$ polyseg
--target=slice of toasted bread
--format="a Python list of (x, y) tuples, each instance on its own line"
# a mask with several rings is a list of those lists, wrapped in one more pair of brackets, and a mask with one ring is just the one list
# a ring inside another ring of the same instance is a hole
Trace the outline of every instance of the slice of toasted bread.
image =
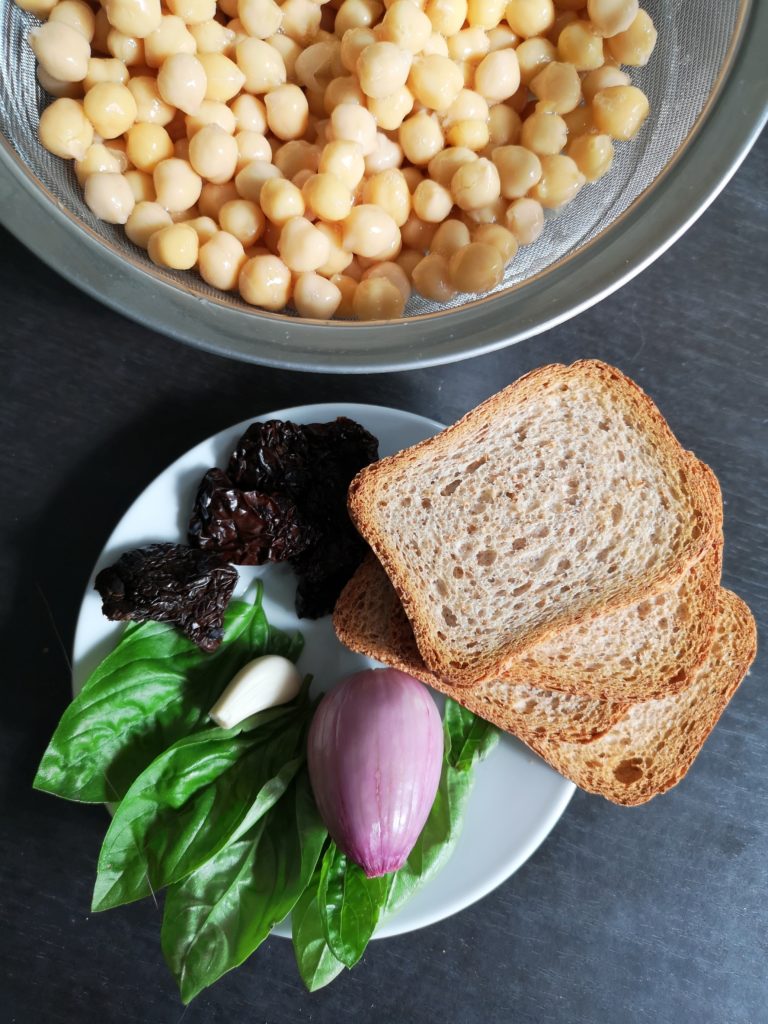
[(591, 741), (606, 731), (623, 716), (629, 705), (621, 702), (597, 700), (571, 696), (530, 685), (511, 685), (503, 681), (487, 682), (474, 689), (457, 689), (443, 681), (426, 667), (416, 645), (412, 630), (395, 591), (380, 564), (372, 555), (363, 562), (340, 596), (334, 612), (334, 627), (341, 642), (352, 649), (414, 676), (436, 689), (460, 701), (474, 712), (523, 738), (553, 737), (578, 743)]
[(431, 439), (363, 469), (349, 489), (349, 514), (384, 566), (401, 599), (426, 666), (457, 686), (498, 678), (505, 663), (540, 640), (568, 626), (652, 596), (672, 585), (720, 537), (723, 511), (708, 474), (683, 450), (652, 401), (618, 370), (593, 360), (547, 367), (528, 374)]
[(522, 738), (553, 767), (586, 791), (601, 795), (618, 804), (631, 805), (641, 804), (676, 785), (685, 775), (746, 673), (756, 654), (756, 626), (748, 607), (732, 592), (720, 590), (720, 609), (715, 636), (709, 654), (689, 687), (676, 695), (634, 705), (619, 722), (601, 737), (589, 745), (566, 743), (548, 737)]

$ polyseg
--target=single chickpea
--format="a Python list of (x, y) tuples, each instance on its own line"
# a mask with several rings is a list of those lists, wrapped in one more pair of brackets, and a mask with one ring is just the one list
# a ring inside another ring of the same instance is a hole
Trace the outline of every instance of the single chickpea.
[(32, 29), (28, 36), (29, 43), (40, 64), (49, 75), (62, 82), (80, 82), (86, 77), (91, 50), (88, 39), (75, 29), (63, 22), (53, 21)]
[(201, 195), (202, 179), (186, 161), (175, 158), (170, 158), (157, 164), (153, 172), (153, 179), (158, 202), (171, 213), (179, 212), (187, 210), (196, 204)]
[(133, 96), (137, 107), (136, 121), (156, 124), (164, 127), (172, 121), (176, 110), (164, 101), (158, 91), (156, 79), (150, 76), (137, 76), (128, 79), (126, 83), (127, 87)]
[(234, 236), (226, 231), (219, 231), (207, 242), (200, 246), (198, 258), (198, 270), (203, 280), (210, 285), (223, 291), (234, 291), (237, 287), (240, 273), (246, 261), (243, 244)]
[(491, 245), (498, 249), (505, 266), (513, 260), (518, 250), (518, 241), (512, 232), (498, 223), (481, 223), (476, 226), (472, 233), (472, 241)]
[(309, 0), (284, 0), (281, 6), (282, 17), (281, 26), (281, 32), (298, 42), (302, 46), (308, 45), (318, 34), (322, 14), (320, 5)]
[(610, 55), (617, 63), (630, 66), (639, 67), (644, 66), (649, 60), (655, 47), (658, 33), (649, 14), (645, 11), (640, 9), (629, 27), (624, 31), (610, 37), (607, 42), (607, 48)]
[(487, 31), (499, 25), (504, 16), (507, 0), (468, 0), (467, 21), (471, 27), (478, 27)]
[(459, 62), (466, 61), (473, 63), (477, 63), (489, 52), (490, 46), (487, 34), (480, 28), (470, 27), (461, 30), (447, 40), (448, 54), (452, 60)]
[(211, 125), (217, 126), (227, 133), (233, 135), (236, 128), (236, 120), (233, 113), (227, 105), (219, 101), (205, 100), (195, 114), (184, 116), (184, 126), (189, 140), (202, 129)]
[(147, 66), (154, 68), (160, 68), (165, 60), (175, 54), (185, 53), (191, 55), (196, 53), (197, 45), (194, 37), (180, 17), (173, 15), (163, 15), (159, 26), (147, 36), (144, 42), (144, 56)]
[(104, 0), (103, 4), (110, 24), (119, 31), (129, 36), (144, 38), (158, 27), (162, 16), (160, 0)]
[(370, 204), (361, 204), (353, 209), (343, 223), (343, 247), (355, 255), (374, 258), (400, 240), (400, 230), (392, 217), (382, 209)]
[(266, 222), (264, 213), (258, 205), (247, 200), (235, 199), (223, 204), (219, 212), (218, 218), (221, 229), (237, 239), (245, 247), (253, 246), (263, 234)]
[(232, 179), (236, 171), (239, 153), (236, 139), (217, 124), (208, 124), (195, 133), (189, 141), (189, 161), (195, 172), (205, 179), (217, 184), (222, 184)]
[(594, 124), (592, 105), (581, 105), (566, 114), (562, 115), (567, 127), (569, 137), (598, 132)]
[(145, 53), (144, 40), (120, 32), (116, 29), (111, 29), (107, 37), (107, 51), (115, 58), (119, 60), (129, 67), (145, 64)]
[(427, 42), (433, 31), (432, 24), (426, 14), (411, 0), (395, 0), (388, 8), (379, 26), (382, 38), (414, 53), (419, 53)]
[(290, 301), (292, 280), (291, 272), (287, 265), (276, 255), (256, 255), (245, 262), (239, 272), (238, 285), (241, 296), (247, 303), (272, 311), (282, 310)]
[(314, 216), (324, 221), (333, 222), (342, 221), (348, 216), (353, 204), (353, 195), (349, 188), (333, 174), (327, 173), (311, 174), (301, 189), (307, 207)]
[(82, 0), (61, 0), (52, 10), (48, 18), (49, 22), (60, 22), (65, 24), (77, 31), (90, 43), (95, 31), (95, 12)]
[(386, 277), (372, 277), (363, 280), (359, 283), (355, 291), (353, 301), (353, 310), (357, 319), (363, 321), (385, 320), (396, 319), (403, 315), (405, 304), (400, 289)]
[(613, 161), (614, 149), (610, 137), (606, 135), (583, 135), (572, 138), (565, 152), (575, 163), (588, 182), (594, 182), (606, 174), (610, 169)]
[(527, 38), (544, 35), (553, 25), (555, 18), (555, 10), (553, 0), (509, 0), (505, 9), (505, 18), (511, 29), (522, 38)]
[(435, 224), (423, 221), (412, 211), (401, 228), (401, 238), (404, 245), (411, 249), (424, 252), (430, 248), (430, 244), (438, 228)]
[(403, 122), (399, 130), (399, 142), (407, 159), (416, 166), (425, 166), (444, 146), (444, 137), (438, 120), (435, 115), (426, 111), (420, 111)]
[(113, 139), (124, 134), (135, 121), (137, 110), (136, 102), (130, 90), (122, 84), (111, 82), (103, 82), (97, 84), (86, 93), (83, 104), (85, 114), (97, 133), (104, 139)]
[(401, 166), (403, 162), (403, 151), (399, 144), (380, 132), (377, 135), (377, 144), (375, 150), (365, 157), (365, 163), (366, 173), (370, 175), (392, 168)]
[(418, 102), (430, 109), (440, 112), (447, 110), (464, 88), (463, 76), (458, 66), (450, 58), (436, 55), (418, 57), (414, 63), (408, 78), (408, 88)]
[(205, 216), (197, 216), (184, 222), (196, 232), (199, 244), (201, 246), (209, 241), (218, 233), (219, 229), (218, 225), (212, 218)]
[(541, 156), (542, 175), (539, 181), (531, 191), (531, 196), (539, 201), (543, 207), (551, 209), (559, 208), (572, 200), (584, 184), (585, 178), (574, 161), (569, 156), (561, 155)]
[(448, 265), (449, 275), (451, 283), (456, 290), (461, 292), (480, 293), (488, 291), (497, 286), (502, 281), (504, 270), (504, 262), (498, 249), (493, 245), (481, 242), (474, 242), (456, 251), (450, 258)]
[(486, 98), (491, 103), (497, 103), (510, 98), (520, 86), (520, 70), (517, 55), (513, 49), (495, 51), (485, 56), (478, 66), (475, 73), (475, 90)]
[(425, 179), (417, 187), (413, 196), (413, 209), (420, 219), (427, 222), (440, 223), (448, 217), (453, 206), (453, 197), (450, 189), (429, 179)]
[(365, 174), (365, 163), (362, 149), (358, 143), (348, 140), (334, 140), (325, 145), (319, 157), (319, 172), (324, 173), (331, 173), (342, 182), (351, 190), (355, 190)]
[(330, 81), (323, 94), (323, 108), (325, 114), (330, 115), (335, 107), (343, 103), (365, 106), (365, 97), (355, 77), (350, 75), (337, 77)]
[(331, 250), (329, 239), (308, 220), (300, 215), (289, 220), (282, 226), (277, 247), (279, 255), (290, 270), (296, 273), (316, 270), (328, 260)]
[(293, 218), (303, 218), (305, 211), (305, 203), (301, 190), (291, 182), (282, 178), (275, 178), (265, 181), (260, 193), (259, 203), (263, 212), (270, 222), (279, 226), (284, 225)]
[(366, 96), (381, 99), (394, 93), (405, 85), (411, 69), (412, 55), (409, 50), (402, 49), (392, 42), (383, 41), (367, 46), (359, 55), (356, 65), (356, 72), (361, 87)]
[(419, 168), (412, 166), (405, 165), (400, 168), (402, 174), (406, 181), (408, 189), (412, 195), (418, 185), (426, 176)]
[(183, 53), (176, 53), (167, 58), (160, 69), (157, 79), (158, 90), (163, 100), (187, 114), (195, 114), (202, 104), (205, 97), (207, 83), (204, 69), (199, 60), (191, 54)]
[(221, 185), (205, 182), (202, 188), (198, 204), (200, 214), (218, 220), (221, 209), (225, 203), (240, 198), (235, 182), (231, 182)]
[(626, 141), (632, 138), (638, 133), (649, 113), (649, 101), (641, 90), (633, 86), (613, 86), (596, 93), (593, 99), (592, 108), (594, 123), (598, 132), (609, 135), (613, 140)]
[(638, 13), (639, 7), (638, 0), (587, 0), (587, 10), (589, 19), (600, 34), (605, 37), (611, 37), (629, 29)]
[(85, 82), (62, 82), (49, 75), (42, 66), (38, 63), (35, 70), (37, 80), (44, 91), (57, 98), (63, 98), (78, 99), (82, 98), (84, 92)]
[(177, 270), (189, 270), (197, 263), (199, 248), (199, 240), (196, 232), (188, 224), (178, 223), (162, 228), (150, 237), (148, 245), (148, 254), (151, 260), (158, 265)]
[(339, 273), (332, 276), (330, 280), (339, 290), (341, 295), (341, 299), (336, 311), (336, 315), (337, 319), (349, 320), (354, 319), (354, 296), (358, 283), (356, 279), (348, 275)]
[(326, 223), (322, 221), (317, 221), (314, 226), (329, 240), (330, 252), (329, 259), (316, 271), (324, 277), (331, 277), (335, 274), (345, 272), (354, 257), (344, 249), (342, 243), (343, 237), (342, 228), (339, 223)]
[(298, 139), (306, 133), (309, 113), (306, 96), (298, 86), (291, 84), (285, 84), (274, 89), (265, 95), (268, 127), (281, 140), (293, 140)]
[(409, 301), (412, 291), (409, 277), (398, 263), (391, 261), (383, 261), (377, 263), (365, 270), (361, 278), (363, 281), (373, 278), (384, 277), (400, 290), (404, 306)]
[(542, 233), (544, 225), (544, 214), (542, 206), (537, 200), (531, 198), (523, 197), (515, 200), (507, 207), (505, 222), (507, 227), (515, 237), (520, 246), (530, 244), (536, 241)]
[(597, 92), (610, 87), (631, 84), (630, 76), (616, 66), (608, 64), (589, 72), (582, 80), (582, 92), (586, 103), (591, 104)]
[(539, 155), (551, 155), (559, 153), (565, 148), (568, 137), (567, 125), (561, 116), (546, 110), (537, 110), (523, 122), (520, 140), (522, 146)]
[(489, 144), (490, 134), (487, 121), (478, 119), (470, 119), (453, 124), (447, 131), (446, 140), (452, 146), (466, 148), (479, 152)]
[(335, 34), (341, 39), (346, 31), (356, 28), (372, 27), (379, 21), (384, 9), (383, 5), (375, 0), (344, 0), (337, 11), (334, 27)]
[(56, 100), (41, 113), (39, 124), (39, 139), (44, 148), (55, 155), (65, 159), (83, 160), (93, 140), (93, 127), (84, 112), (83, 104), (76, 100), (64, 97)]
[[(436, 302), (448, 302), (456, 292), (450, 278), (448, 261), (445, 256), (436, 252), (431, 252), (427, 255), (422, 257), (413, 269), (412, 278), (414, 287), (423, 297)], [(469, 236), (467, 232), (467, 245), (469, 242)]]
[(545, 66), (532, 80), (529, 85), (530, 89), (548, 110), (561, 115), (569, 112), (577, 107), (581, 99), (581, 81), (575, 68), (570, 64), (554, 61)]
[(526, 40), (517, 47), (516, 54), (520, 71), (521, 84), (527, 87), (535, 77), (549, 64), (557, 60), (558, 54), (557, 49), (549, 40), (539, 37), (535, 37)]
[(235, 41), (235, 33), (228, 29), (218, 21), (211, 19), (204, 22), (188, 26), (189, 30), (195, 41), (197, 54), (216, 53), (228, 53), (234, 49)]
[(299, 275), (294, 286), (293, 302), (299, 315), (305, 318), (325, 320), (331, 319), (336, 312), (341, 302), (342, 294), (336, 284), (314, 272), (307, 272)]
[(236, 174), (249, 163), (256, 160), (270, 162), (272, 158), (272, 151), (269, 143), (263, 134), (249, 131), (241, 131), (234, 136), (237, 148)]
[(432, 24), (433, 30), (447, 38), (457, 33), (462, 27), (467, 17), (468, 7), (467, 0), (426, 0), (424, 10)]
[(114, 58), (92, 58), (88, 62), (88, 71), (82, 84), (86, 92), (90, 90), (99, 83), (108, 82), (127, 85), (129, 78), (129, 70), (123, 62)]
[(515, 144), (519, 141), (522, 124), (520, 116), (510, 107), (505, 104), (497, 104), (490, 108), (488, 121), (489, 135), (489, 145), (493, 148), (510, 144)]
[(79, 183), (82, 187), (86, 179), (90, 174), (100, 171), (104, 172), (125, 173), (128, 163), (126, 154), (110, 148), (102, 143), (93, 143), (87, 149), (83, 157), (74, 161), (75, 174)]
[(149, 123), (135, 123), (127, 133), (127, 158), (138, 170), (151, 173), (159, 161), (172, 157), (174, 152), (174, 145), (167, 131), (162, 126)]
[(180, 17), (189, 25), (200, 24), (213, 18), (216, 13), (216, 0), (168, 0), (168, 7), (172, 12)]
[[(524, 44), (505, 22), (499, 24), (488, 31), (487, 34), (489, 45), (489, 52), (493, 52), (501, 49), (518, 48)], [(485, 0), (476, 0), (481, 4), (485, 3)]]
[(399, 228), (403, 226), (408, 219), (412, 206), (411, 193), (405, 176), (399, 168), (391, 168), (373, 175), (365, 181), (362, 193), (362, 202), (379, 208), (389, 215)]
[(292, 140), (279, 147), (274, 154), (273, 162), (286, 178), (292, 179), (299, 171), (307, 169), (313, 172), (317, 171), (320, 157), (320, 151), (318, 146), (303, 140)]
[(238, 17), (249, 36), (265, 39), (279, 32), (282, 20), (282, 12), (279, 5), (272, 0), (239, 0), (237, 7)]
[(561, 60), (571, 64), (579, 71), (590, 71), (601, 67), (604, 63), (603, 44), (603, 38), (589, 21), (576, 20), (563, 29), (558, 39), (558, 52)]
[(137, 202), (125, 224), (125, 233), (131, 242), (141, 248), (147, 249), (150, 237), (161, 229), (171, 225), (172, 221), (169, 213), (155, 201)]
[(245, 88), (249, 93), (264, 94), (286, 83), (287, 75), (284, 61), (277, 49), (262, 40), (247, 37), (236, 45), (236, 60), (238, 66), (245, 76)]
[(235, 118), (237, 131), (248, 131), (265, 134), (267, 129), (266, 108), (263, 101), (259, 98), (243, 92), (233, 100), (229, 106)]
[(492, 159), (499, 173), (501, 188), (501, 195), (507, 199), (515, 199), (526, 195), (541, 179), (542, 172), (541, 161), (537, 155), (524, 147), (517, 145), (507, 145), (495, 149), (492, 154)]
[(273, 164), (262, 161), (253, 161), (241, 170), (235, 177), (235, 184), (239, 196), (254, 202), (259, 203), (262, 188), (265, 182), (273, 178), (282, 178), (283, 176), (279, 168)]
[(445, 57), (449, 56), (447, 41), (444, 36), (437, 32), (433, 31), (427, 41), (423, 46), (420, 52), (421, 56), (425, 56), (436, 55)]
[(206, 76), (206, 100), (226, 103), (238, 95), (244, 84), (245, 80), (244, 74), (233, 60), (221, 53), (199, 54), (198, 59), (202, 66)]
[(501, 188), (499, 172), (493, 162), (485, 158), (480, 158), (475, 161), (465, 163), (457, 169), (451, 181), (450, 190), (456, 204), (463, 210), (471, 210), (486, 206), (499, 197)]
[[(393, 94), (382, 99), (369, 99), (367, 105), (369, 110), (374, 117), (379, 128), (386, 131), (397, 131), (414, 106), (414, 97), (408, 87), (404, 86)], [(412, 0), (402, 0), (410, 4)]]
[[(334, 139), (358, 143), (364, 157), (376, 150), (377, 140), (377, 126), (373, 115), (363, 107), (353, 104), (342, 104), (333, 111), (330, 118), (331, 130)], [(346, 4), (351, 0), (345, 0)]]
[(135, 200), (131, 187), (124, 175), (110, 172), (96, 172), (87, 177), (84, 187), (84, 197), (86, 203), (97, 218), (113, 224), (125, 224), (134, 208)]

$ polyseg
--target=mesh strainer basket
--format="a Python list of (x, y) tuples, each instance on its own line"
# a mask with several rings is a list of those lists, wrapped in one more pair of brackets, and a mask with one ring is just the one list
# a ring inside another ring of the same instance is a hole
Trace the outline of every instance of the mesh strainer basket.
[(5, 225), (50, 265), (90, 293), (130, 317), (184, 341), (240, 359), (297, 369), (358, 372), (423, 366), (465, 358), (521, 340), (569, 318), (617, 288), (667, 248), (719, 192), (748, 151), (767, 115), (768, 0), (647, 0), (644, 4), (659, 30), (658, 43), (648, 67), (632, 70), (632, 80), (649, 96), (652, 114), (635, 141), (619, 145), (611, 174), (582, 190), (577, 199), (548, 221), (539, 242), (521, 249), (496, 292), (482, 298), (460, 297), (444, 307), (414, 296), (401, 320), (366, 324), (315, 321), (261, 312), (209, 287), (194, 273), (179, 274), (158, 268), (116, 228), (97, 220), (84, 203), (71, 165), (48, 154), (37, 141), (38, 117), (47, 99), (36, 81), (34, 59), (24, 37), (35, 20), (4, 0), (0, 43), (0, 208)]

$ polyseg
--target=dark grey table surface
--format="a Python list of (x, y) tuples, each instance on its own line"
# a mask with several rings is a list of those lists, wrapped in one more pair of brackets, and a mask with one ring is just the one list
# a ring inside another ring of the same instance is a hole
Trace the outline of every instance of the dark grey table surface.
[(111, 528), (138, 492), (173, 459), (205, 436), (246, 417), (301, 402), (350, 400), (394, 405), (448, 422), (533, 366), (594, 355), (614, 363), (650, 391), (682, 441), (717, 471), (725, 498), (725, 583), (749, 602), (762, 628), (766, 627), (766, 486), (768, 397), (767, 294), (768, 139), (764, 139), (716, 204), (675, 247), (634, 282), (580, 318), (510, 349), (469, 362), (404, 374), (358, 377), (295, 374), (236, 364), (179, 345), (118, 316), (69, 286), (8, 236), (0, 234), (0, 390), (2, 516), (3, 688), (0, 715), (0, 1021), (159, 1024), (226, 1022), (458, 1022), (462, 1024), (764, 1024), (768, 1019), (768, 695), (765, 657), (759, 658), (686, 780), (674, 791), (638, 809), (622, 809), (578, 792), (554, 831), (526, 865), (482, 902), (429, 929), (372, 945), (359, 966), (313, 997), (301, 989), (288, 942), (271, 938), (252, 959), (184, 1010), (160, 956), (158, 913), (150, 902), (96, 916), (88, 913), (95, 864), (106, 821), (104, 810), (56, 801), (29, 788), (36, 764), (69, 695), (68, 657), (78, 606), (91, 567)]

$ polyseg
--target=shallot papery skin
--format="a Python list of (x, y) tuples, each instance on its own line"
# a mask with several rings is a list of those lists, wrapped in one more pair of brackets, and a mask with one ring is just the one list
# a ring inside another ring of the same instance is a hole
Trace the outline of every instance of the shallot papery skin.
[(308, 738), (308, 764), (311, 783), (320, 813), (335, 844), (371, 878), (398, 870), (405, 862), (421, 832), (433, 804), (440, 779), (443, 754), (443, 732), (439, 712), (428, 689), (415, 678), (394, 669), (365, 670), (347, 678), (323, 697), (314, 716)]

